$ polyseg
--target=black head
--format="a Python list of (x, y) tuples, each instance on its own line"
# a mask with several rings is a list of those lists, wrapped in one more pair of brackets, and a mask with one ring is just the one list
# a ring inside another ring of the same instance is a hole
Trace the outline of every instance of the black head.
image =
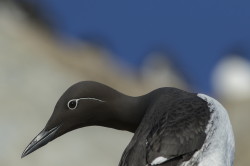
[(49, 142), (62, 135), (68, 132), (78, 128), (87, 126), (96, 125), (107, 118), (107, 111), (110, 110), (109, 105), (117, 99), (121, 94), (109, 87), (99, 83), (90, 81), (84, 81), (73, 85), (69, 88), (66, 91), (60, 98), (55, 106), (54, 111), (50, 118), (45, 127), (31, 142), (27, 147), (21, 156), (23, 157), (43, 146)]

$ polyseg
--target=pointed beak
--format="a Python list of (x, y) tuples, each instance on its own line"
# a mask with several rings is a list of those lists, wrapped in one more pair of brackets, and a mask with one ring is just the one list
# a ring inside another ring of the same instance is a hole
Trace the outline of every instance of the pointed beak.
[(52, 130), (47, 131), (44, 129), (34, 138), (26, 148), (22, 154), (21, 158), (22, 158), (33, 152), (41, 147), (45, 145), (49, 142), (53, 140), (56, 137), (54, 137), (56, 132), (57, 132), (60, 126), (58, 126), (51, 129)]

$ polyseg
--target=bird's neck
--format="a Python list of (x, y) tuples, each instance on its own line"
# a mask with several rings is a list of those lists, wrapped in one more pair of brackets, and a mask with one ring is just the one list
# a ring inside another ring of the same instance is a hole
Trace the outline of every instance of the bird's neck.
[(97, 125), (108, 127), (120, 130), (126, 130), (131, 132), (135, 132), (135, 131), (139, 125), (147, 109), (148, 105), (147, 98), (148, 100), (148, 95), (138, 97), (134, 97), (123, 95), (122, 95), (118, 97), (113, 101), (107, 104), (107, 110), (104, 111), (101, 116), (102, 116), (100, 121), (99, 121)]

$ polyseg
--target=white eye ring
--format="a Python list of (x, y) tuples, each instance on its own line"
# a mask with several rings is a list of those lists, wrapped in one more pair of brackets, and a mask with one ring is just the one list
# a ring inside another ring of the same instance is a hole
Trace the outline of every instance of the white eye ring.
[(67, 104), (68, 108), (71, 110), (73, 110), (77, 108), (78, 103), (79, 99), (74, 99), (70, 100)]

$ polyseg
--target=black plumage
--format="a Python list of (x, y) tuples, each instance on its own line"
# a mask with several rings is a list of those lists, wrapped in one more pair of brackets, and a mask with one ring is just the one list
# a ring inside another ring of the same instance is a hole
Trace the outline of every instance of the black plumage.
[(189, 159), (192, 155), (195, 152), (201, 148), (206, 137), (205, 130), (207, 124), (210, 117), (210, 112), (205, 101), (200, 98), (195, 94), (186, 92), (175, 88), (161, 88), (149, 94), (151, 101), (143, 118), (130, 143), (126, 149), (119, 166), (133, 165), (133, 164), (138, 166), (150, 164), (155, 158), (162, 156), (168, 159), (162, 166), (176, 166)]
[(23, 157), (43, 146), (50, 141), (68, 132), (77, 128), (96, 125), (134, 132), (134, 136), (123, 153), (119, 166), (144, 166), (154, 164), (154, 160), (159, 157), (163, 157), (167, 159), (159, 164), (163, 166), (178, 166), (183, 162), (189, 160), (195, 152), (201, 148), (205, 140), (206, 136), (205, 130), (210, 118), (210, 113), (207, 102), (198, 97), (197, 94), (188, 92), (174, 88), (167, 87), (155, 90), (145, 95), (137, 97), (131, 97), (123, 94), (105, 85), (99, 83), (88, 81), (84, 81), (76, 84), (69, 88), (62, 96), (57, 103), (50, 119), (43, 130), (30, 144), (25, 150), (21, 157)]

